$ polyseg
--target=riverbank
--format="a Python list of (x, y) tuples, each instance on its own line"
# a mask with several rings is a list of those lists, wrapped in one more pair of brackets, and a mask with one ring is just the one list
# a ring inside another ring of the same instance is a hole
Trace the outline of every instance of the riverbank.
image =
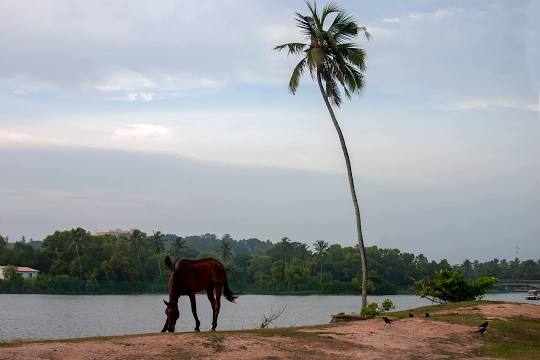
[[(393, 313), (391, 317), (397, 319), (390, 325), (386, 325), (380, 318), (364, 321), (293, 328), (193, 333), (149, 334), (109, 337), (72, 339), (60, 341), (37, 341), (4, 343), (0, 345), (0, 359), (124, 359), (128, 358), (157, 359), (320, 359), (335, 357), (342, 359), (421, 358), (427, 359), (442, 358), (498, 358), (531, 359), (540, 352), (540, 305), (493, 302), (472, 302), (459, 304), (441, 305), (413, 309), (414, 318), (408, 316), (409, 311)], [(488, 332), (483, 335), (474, 332), (485, 319), (489, 320)], [(425, 317), (426, 312), (430, 313), (430, 318)]]

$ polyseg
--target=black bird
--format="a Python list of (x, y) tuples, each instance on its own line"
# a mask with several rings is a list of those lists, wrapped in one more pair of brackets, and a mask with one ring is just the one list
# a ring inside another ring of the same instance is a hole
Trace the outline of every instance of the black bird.
[(425, 313), (425, 317), (430, 317), (430, 314), (429, 313)]
[(385, 324), (391, 325), (391, 324), (393, 320), (392, 320), (387, 317), (382, 317), (383, 321), (384, 319), (385, 325), (387, 325)]
[(476, 333), (480, 333), (481, 335), (485, 334), (483, 333), (486, 332), (487, 328), (485, 327), (480, 327), (479, 329), (474, 332)]
[(487, 328), (488, 324), (488, 321), (486, 321), (480, 325), (479, 324), (479, 328)]
[(409, 312), (408, 316), (410, 317), (414, 317), (414, 314), (410, 312)]

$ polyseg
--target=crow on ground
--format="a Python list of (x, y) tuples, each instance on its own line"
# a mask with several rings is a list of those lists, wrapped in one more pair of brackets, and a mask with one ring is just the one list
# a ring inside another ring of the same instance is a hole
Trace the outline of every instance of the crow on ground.
[(414, 317), (414, 314), (410, 312), (409, 312), (408, 316), (410, 317)]
[(488, 321), (486, 321), (480, 325), (478, 326), (481, 328), (487, 328), (488, 324)]
[(483, 333), (486, 332), (487, 328), (485, 327), (480, 327), (479, 329), (474, 332), (476, 333), (480, 333), (481, 335), (485, 334)]
[(381, 318), (384, 320), (386, 326), (388, 323), (388, 325), (392, 325), (391, 324), (393, 320), (389, 319), (389, 318), (384, 316), (384, 317)]

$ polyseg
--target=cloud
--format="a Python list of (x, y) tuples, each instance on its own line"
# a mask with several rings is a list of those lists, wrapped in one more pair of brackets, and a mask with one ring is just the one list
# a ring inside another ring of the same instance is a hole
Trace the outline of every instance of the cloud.
[(438, 20), (449, 17), (454, 16), (463, 12), (465, 10), (462, 8), (453, 8), (451, 9), (438, 9), (434, 11), (428, 12), (415, 12), (407, 14), (402, 16), (388, 17), (383, 18), (382, 22), (389, 23), (393, 23), (397, 24), (407, 20), (414, 21)]
[(157, 85), (147, 77), (139, 73), (128, 71), (120, 71), (110, 75), (91, 86), (95, 89), (101, 91), (119, 91), (146, 88), (153, 88)]
[[(272, 44), (279, 39), (293, 38), (298, 31), (294, 26), (290, 10), (283, 6), (271, 6), (246, 0), (233, 3), (204, 0), (193, 2), (179, 2), (172, 0), (160, 0), (152, 4), (141, 1), (113, 4), (103, 1), (73, 3), (68, 6), (60, 2), (36, 1), (23, 5), (15, 2), (3, 5), (0, 14), (0, 33), (10, 34), (9, 38), (0, 36), (0, 47), (3, 51), (0, 61), (0, 90), (22, 94), (44, 85), (57, 91), (70, 93), (82, 91), (136, 93), (145, 92), (159, 93), (198, 88), (214, 88), (232, 84), (257, 83), (263, 84), (274, 83), (282, 75), (276, 63)], [(186, 37), (186, 29), (196, 35)], [(19, 81), (6, 81), (16, 76)], [(198, 14), (205, 14), (202, 22)]]
[(62, 143), (57, 139), (48, 137), (38, 136), (26, 132), (12, 131), (0, 130), (0, 145), (52, 145)]
[(155, 94), (153, 93), (148, 93), (143, 92), (139, 93), (127, 93), (121, 96), (106, 97), (105, 100), (116, 101), (139, 102), (149, 102), (155, 100)]
[(409, 14), (408, 17), (409, 19), (417, 21), (424, 20), (437, 20), (445, 18), (456, 15), (462, 12), (464, 10), (461, 8), (457, 8), (453, 9), (439, 9), (435, 11), (431, 12), (417, 12)]
[(120, 138), (128, 138), (138, 140), (152, 138), (156, 138), (165, 137), (170, 134), (170, 129), (166, 127), (160, 125), (146, 124), (131, 124), (124, 127), (116, 129), (114, 132), (114, 136)]
[(535, 112), (540, 112), (540, 103), (535, 104), (521, 99), (505, 98), (499, 97), (501, 98), (472, 98), (452, 103), (443, 108), (446, 110), (466, 110), (503, 108)]

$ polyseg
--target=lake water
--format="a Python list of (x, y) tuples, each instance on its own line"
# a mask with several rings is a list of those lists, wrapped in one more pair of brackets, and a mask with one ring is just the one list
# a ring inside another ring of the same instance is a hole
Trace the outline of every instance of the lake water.
[[(163, 296), (155, 295), (99, 295), (95, 296), (43, 295), (14, 295), (0, 294), (0, 341), (20, 339), (52, 339), (154, 332), (160, 332), (165, 320)], [(285, 311), (275, 324), (277, 326), (295, 326), (328, 323), (333, 313), (343, 312), (347, 313), (359, 311), (360, 296), (293, 296), (241, 295), (235, 304), (223, 300), (217, 330), (227, 330), (256, 328), (260, 326), (263, 315), (287, 306)], [(384, 297), (390, 298), (399, 310), (431, 304), (430, 302), (412, 295), (391, 295), (387, 296), (369, 296), (369, 302), (381, 302)], [(175, 331), (193, 331), (194, 323), (187, 297), (180, 297), (180, 318)], [(197, 295), (198, 312), (201, 323), (201, 330), (208, 330), (211, 325), (211, 309), (206, 295)], [(524, 293), (489, 294), (486, 299), (522, 302), (526, 302)]]

